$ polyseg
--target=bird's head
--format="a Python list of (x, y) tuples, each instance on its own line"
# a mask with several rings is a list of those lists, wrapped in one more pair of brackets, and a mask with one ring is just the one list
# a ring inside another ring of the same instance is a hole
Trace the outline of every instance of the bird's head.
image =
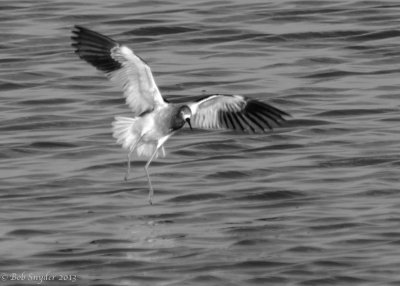
[(188, 123), (189, 126), (192, 131), (191, 120), (192, 113), (190, 108), (186, 105), (185, 105), (181, 107), (180, 106), (178, 113), (178, 117), (181, 121), (183, 123), (181, 127), (186, 123)]

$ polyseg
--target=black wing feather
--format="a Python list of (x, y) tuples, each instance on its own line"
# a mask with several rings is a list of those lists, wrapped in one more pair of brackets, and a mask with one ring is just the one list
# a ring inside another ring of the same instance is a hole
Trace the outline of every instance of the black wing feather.
[(108, 37), (88, 29), (81, 26), (75, 26), (75, 29), (72, 31), (73, 35), (71, 38), (73, 41), (72, 46), (76, 48), (75, 53), (77, 53), (81, 59), (86, 61), (98, 69), (104, 72), (111, 72), (120, 69), (123, 65), (111, 56), (111, 51), (114, 47), (118, 47), (120, 44)]
[[(251, 132), (255, 133), (256, 132), (256, 128), (255, 130), (254, 125), (246, 115), (241, 113), (242, 112), (236, 112), (237, 116), (241, 119), (244, 125), (244, 126), (248, 126), (250, 128)], [(262, 130), (260, 126), (259, 128)]]
[(257, 132), (262, 132), (273, 129), (273, 127), (280, 126), (285, 120), (284, 116), (290, 116), (289, 114), (273, 106), (263, 102), (238, 95), (229, 95), (217, 94), (207, 96), (189, 104), (193, 114), (192, 123), (194, 127), (205, 128), (223, 128), (256, 133)]

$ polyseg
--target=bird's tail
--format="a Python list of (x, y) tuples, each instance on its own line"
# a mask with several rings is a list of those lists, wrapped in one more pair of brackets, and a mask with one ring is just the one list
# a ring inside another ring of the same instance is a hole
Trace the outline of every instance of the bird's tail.
[[(130, 151), (134, 148), (137, 156), (141, 157), (150, 157), (155, 151), (157, 146), (157, 142), (138, 142), (141, 138), (141, 127), (140, 118), (133, 118), (123, 117), (117, 116), (112, 124), (113, 128), (113, 138), (117, 139), (117, 143), (122, 145), (123, 148)], [(157, 158), (160, 152), (164, 156), (163, 148), (157, 152), (156, 156)]]
[(117, 143), (122, 145), (123, 148), (127, 150), (132, 150), (140, 138), (140, 132), (134, 132), (137, 130), (134, 130), (137, 124), (138, 118), (133, 118), (123, 117), (117, 116), (112, 124), (113, 128), (113, 138), (117, 139)]

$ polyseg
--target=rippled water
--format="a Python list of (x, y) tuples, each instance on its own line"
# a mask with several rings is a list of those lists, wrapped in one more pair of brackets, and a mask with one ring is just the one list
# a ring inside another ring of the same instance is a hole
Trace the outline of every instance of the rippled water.
[[(6, 1), (1, 4), (0, 112), (1, 248), (1, 278), (6, 284), (19, 285), (38, 283), (31, 275), (64, 274), (65, 281), (43, 281), (42, 285), (381, 285), (400, 285), (400, 153), (399, 77), (400, 73), (400, 5), (398, 1), (176, 1)], [(147, 184), (142, 161), (133, 162), (134, 174), (130, 181), (124, 182), (125, 154), (111, 136), (110, 125), (114, 115), (130, 115), (120, 92), (97, 71), (76, 57), (70, 44), (70, 31), (75, 23), (111, 36), (131, 47), (150, 64), (162, 93), (169, 99), (185, 100), (197, 95), (216, 93), (235, 93), (264, 100), (292, 114), (286, 126), (266, 135), (240, 135), (229, 132), (182, 131), (166, 143), (168, 156), (153, 163), (150, 169), (155, 189), (155, 206), (147, 203)]]

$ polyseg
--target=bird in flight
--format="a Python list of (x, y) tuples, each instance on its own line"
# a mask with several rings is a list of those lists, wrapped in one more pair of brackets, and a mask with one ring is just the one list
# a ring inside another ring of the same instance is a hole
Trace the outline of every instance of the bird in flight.
[(238, 95), (214, 94), (203, 97), (195, 101), (184, 103), (172, 103), (163, 98), (155, 82), (150, 68), (145, 61), (138, 56), (127, 46), (119, 43), (104, 35), (80, 26), (76, 25), (72, 32), (72, 46), (76, 49), (75, 53), (82, 59), (104, 73), (116, 85), (123, 90), (124, 97), (132, 112), (132, 117), (126, 117), (116, 116), (113, 124), (113, 136), (122, 147), (127, 150), (127, 168), (125, 177), (127, 181), (130, 171), (131, 156), (135, 153), (139, 157), (149, 158), (144, 168), (146, 173), (149, 187), (149, 193), (148, 200), (151, 205), (154, 193), (148, 169), (151, 161), (161, 155), (165, 156), (164, 144), (170, 136), (187, 124), (190, 128), (213, 129), (228, 129), (251, 133), (261, 133), (281, 124), (289, 114), (264, 102)]

